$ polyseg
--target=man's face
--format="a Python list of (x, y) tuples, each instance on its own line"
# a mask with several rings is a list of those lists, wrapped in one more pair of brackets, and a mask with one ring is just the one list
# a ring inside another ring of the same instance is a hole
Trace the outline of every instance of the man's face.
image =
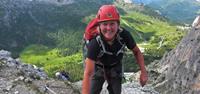
[(105, 40), (110, 41), (114, 39), (118, 29), (119, 25), (117, 21), (104, 21), (106, 22), (101, 22), (99, 26), (100, 26), (101, 33), (102, 33), (105, 39)]

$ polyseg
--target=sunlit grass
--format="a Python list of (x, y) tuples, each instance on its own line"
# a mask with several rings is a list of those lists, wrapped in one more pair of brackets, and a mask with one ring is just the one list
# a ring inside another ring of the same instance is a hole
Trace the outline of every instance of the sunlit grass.
[[(64, 71), (68, 72), (70, 77), (71, 77), (71, 81), (81, 80), (83, 72), (83, 68), (82, 63), (80, 63), (82, 60), (82, 56), (80, 52), (72, 55), (70, 56), (61, 56), (59, 53), (59, 49), (48, 49), (48, 47), (45, 47), (41, 45), (32, 45), (29, 47), (21, 53), (20, 57), (23, 61), (24, 62), (35, 65), (39, 67), (42, 67), (45, 71), (50, 77), (54, 77), (54, 74), (59, 71)], [(45, 50), (46, 52), (43, 51)], [(36, 54), (37, 53), (39, 54)]]

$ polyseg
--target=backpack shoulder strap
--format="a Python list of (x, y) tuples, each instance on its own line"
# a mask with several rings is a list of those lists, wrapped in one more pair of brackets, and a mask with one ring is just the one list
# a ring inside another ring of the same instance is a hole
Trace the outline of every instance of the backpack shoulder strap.
[(102, 57), (104, 53), (106, 54), (113, 55), (113, 53), (108, 51), (107, 52), (104, 44), (99, 34), (96, 38), (96, 39), (98, 43), (100, 48), (100, 52), (98, 56), (98, 57)]
[(116, 39), (117, 37), (118, 42), (122, 45), (125, 44), (123, 38), (124, 37), (120, 34), (123, 32), (125, 32), (123, 28), (119, 27), (119, 29)]
[(123, 32), (123, 28), (119, 27), (119, 30), (116, 38), (117, 40), (120, 44), (121, 46), (122, 44), (122, 46), (119, 51), (118, 51), (116, 55), (120, 55), (118, 54), (123, 53), (125, 52), (125, 43), (123, 39), (124, 38), (120, 36), (120, 32), (121, 34)]

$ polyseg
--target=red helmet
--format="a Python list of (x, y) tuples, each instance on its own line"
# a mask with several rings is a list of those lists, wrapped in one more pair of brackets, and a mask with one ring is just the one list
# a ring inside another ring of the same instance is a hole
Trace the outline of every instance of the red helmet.
[(117, 9), (114, 5), (105, 5), (101, 6), (98, 12), (96, 18), (97, 16), (98, 22), (107, 21), (114, 20), (119, 21), (120, 19), (119, 13)]

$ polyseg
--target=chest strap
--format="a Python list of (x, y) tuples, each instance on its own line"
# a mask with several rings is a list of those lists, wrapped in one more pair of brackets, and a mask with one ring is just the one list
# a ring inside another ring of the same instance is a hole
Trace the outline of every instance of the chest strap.
[(116, 54), (115, 54), (111, 52), (106, 50), (105, 46), (100, 36), (97, 36), (96, 39), (98, 43), (101, 48), (100, 52), (98, 56), (99, 57), (101, 57), (105, 54), (112, 55), (116, 55), (117, 57), (120, 53), (124, 53), (125, 51), (125, 44), (121, 42), (122, 38), (121, 39), (118, 33), (116, 38), (117, 40), (120, 44), (121, 45), (122, 45), (120, 49), (118, 50)]

